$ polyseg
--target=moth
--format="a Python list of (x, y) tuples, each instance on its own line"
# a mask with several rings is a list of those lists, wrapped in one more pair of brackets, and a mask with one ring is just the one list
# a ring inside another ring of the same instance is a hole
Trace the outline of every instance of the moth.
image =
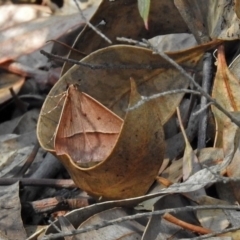
[(117, 141), (123, 122), (123, 120), (99, 102), (79, 89), (79, 85), (75, 85), (71, 84), (67, 90), (60, 118), (56, 131), (54, 141), (54, 147), (57, 155), (62, 155), (67, 154), (76, 163), (80, 165), (88, 165), (92, 163), (94, 164), (103, 161), (110, 154)]

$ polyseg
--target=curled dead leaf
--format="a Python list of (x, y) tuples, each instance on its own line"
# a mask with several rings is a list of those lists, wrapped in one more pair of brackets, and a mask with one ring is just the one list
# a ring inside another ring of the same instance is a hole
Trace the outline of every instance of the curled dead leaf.
[[(75, 183), (82, 189), (88, 192), (89, 194), (107, 199), (122, 199), (141, 195), (145, 194), (154, 181), (162, 162), (164, 154), (164, 139), (163, 130), (161, 122), (161, 118), (157, 112), (153, 111), (155, 103), (150, 101), (137, 109), (126, 114), (123, 125), (116, 144), (108, 157), (96, 166), (89, 168), (81, 168), (72, 160), (70, 156), (66, 154), (59, 156), (60, 159), (68, 171)], [(131, 80), (131, 87), (130, 106), (136, 103), (141, 98), (137, 92), (135, 83)]]

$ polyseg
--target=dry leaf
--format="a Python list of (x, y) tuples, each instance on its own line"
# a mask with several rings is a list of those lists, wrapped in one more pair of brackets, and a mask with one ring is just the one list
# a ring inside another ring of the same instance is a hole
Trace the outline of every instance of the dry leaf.
[[(143, 235), (142, 240), (159, 239), (179, 239), (186, 238), (195, 237), (196, 235), (189, 231), (169, 222), (164, 219), (162, 215), (158, 215), (154, 216), (151, 216), (146, 227)], [(155, 211), (172, 208), (180, 207), (184, 207), (187, 203), (183, 196), (177, 194), (173, 195), (164, 196), (156, 202), (151, 210)], [(179, 213), (175, 214), (179, 219), (179, 216), (181, 220), (183, 220), (191, 222), (192, 218), (190, 214), (186, 212), (184, 213)], [(197, 221), (194, 218), (195, 222)]]
[[(139, 14), (138, 5), (136, 0), (119, 0), (115, 1), (103, 0), (98, 9), (91, 19), (90, 22), (95, 26), (113, 42), (113, 44), (119, 44), (116, 38), (119, 37), (126, 37), (139, 40), (143, 38), (148, 39), (157, 35), (162, 35), (164, 34), (188, 32), (188, 28), (175, 7), (172, 1), (167, 1), (151, 0), (149, 17), (148, 22), (149, 26), (149, 30), (146, 30), (143, 22)], [(87, 55), (99, 49), (109, 46), (107, 42), (89, 27), (85, 27), (76, 40), (74, 44), (74, 48), (79, 50)], [(70, 51), (69, 58), (79, 60), (86, 56), (78, 54), (74, 51)], [(74, 65), (66, 62), (63, 68), (62, 75), (63, 75)]]
[(222, 1), (216, 0), (212, 1), (212, 3), (209, 9), (209, 17), (208, 25), (211, 38), (213, 39), (217, 38), (226, 40), (230, 40), (239, 39), (240, 35), (240, 27), (239, 29), (240, 20), (237, 16), (235, 10), (235, 1), (221, 0)]
[[(84, 240), (93, 239), (105, 240), (108, 239), (121, 239), (125, 240), (130, 239), (140, 239), (142, 234), (144, 230), (144, 226), (143, 226), (139, 223), (137, 221), (133, 220), (134, 221), (127, 221), (112, 225), (101, 228), (96, 231), (95, 230), (80, 234), (78, 239)], [(114, 208), (99, 213), (92, 216), (80, 225), (78, 229), (83, 228), (88, 226), (102, 223), (104, 221), (108, 221), (127, 216), (128, 214), (127, 210), (126, 210), (122, 208)]]
[(56, 39), (62, 35), (67, 31), (72, 28), (78, 26), (84, 22), (78, 12), (76, 14), (65, 16), (54, 16), (46, 18), (40, 18), (6, 29), (1, 32), (0, 39), (1, 50), (0, 51), (0, 64), (9, 60), (13, 60), (20, 56), (30, 53), (42, 47), (47, 41), (52, 39)]
[(177, 107), (177, 113), (181, 130), (182, 131), (185, 143), (186, 144), (184, 153), (183, 158), (183, 181), (187, 180), (190, 176), (200, 170), (201, 170), (201, 167), (199, 163), (198, 159), (193, 150), (189, 142), (184, 128), (182, 122), (179, 109)]
[[(87, 169), (83, 169), (79, 167), (67, 156), (60, 156), (60, 159), (70, 174), (75, 183), (90, 194), (110, 199), (120, 199), (145, 194), (155, 179), (162, 162), (164, 153), (163, 130), (161, 123), (161, 118), (157, 112), (152, 111), (155, 102), (150, 102), (133, 111), (128, 112), (125, 117), (123, 125), (116, 144), (108, 157), (102, 161), (102, 163)], [(130, 106), (136, 103), (140, 98), (139, 94), (137, 93), (135, 83), (131, 80), (131, 89)]]
[(234, 9), (236, 14), (239, 19), (240, 19), (240, 1), (238, 0), (234, 0), (235, 6), (234, 4)]
[(50, 11), (48, 7), (35, 4), (34, 5), (26, 4), (5, 4), (0, 6), (0, 17), (1, 15), (0, 24), (0, 28), (1, 32), (4, 29), (9, 28), (15, 25), (32, 20), (36, 18), (42, 17), (46, 17), (50, 15)]
[[(227, 215), (224, 210), (218, 209), (210, 209), (206, 210), (197, 210), (196, 213), (199, 221), (204, 228), (206, 228), (210, 229), (215, 232), (216, 231), (217, 232), (222, 230), (228, 227), (230, 223), (229, 222), (227, 218)], [(201, 196), (197, 201), (199, 205), (227, 205), (228, 203), (224, 201), (214, 198), (207, 196)]]
[(237, 6), (235, 6), (235, 1), (223, 0), (210, 0), (207, 5), (205, 0), (192, 1), (184, 0), (173, 0), (179, 10), (183, 18), (199, 43), (205, 42), (206, 40), (209, 41), (208, 39), (217, 39), (230, 40), (239, 39), (240, 35), (240, 27), (239, 29), (240, 20), (237, 16), (235, 12)]
[(35, 140), (36, 142), (36, 137), (35, 131), (20, 135), (12, 134), (0, 135), (0, 177), (11, 177), (15, 176), (24, 164), (31, 153), (34, 146)]
[[(75, 229), (71, 223), (72, 222), (67, 221), (69, 220), (63, 216), (59, 216), (58, 219), (61, 229), (62, 232), (65, 233), (70, 232), (75, 230)], [(76, 236), (72, 236), (64, 237), (64, 240), (78, 240), (78, 239), (80, 240), (79, 235), (74, 235)]]
[(208, 9), (207, 9), (211, 3), (207, 4), (204, 2), (200, 0), (201, 1), (194, 1), (178, 0), (174, 0), (174, 3), (180, 13), (182, 17), (185, 21), (198, 43), (202, 43), (210, 41), (210, 39), (208, 34), (207, 23), (206, 25), (207, 16), (206, 14)]
[[(228, 111), (240, 111), (240, 96), (239, 92), (240, 84), (239, 80), (232, 74), (227, 66), (225, 58), (224, 50), (224, 46), (219, 46), (218, 51), (218, 61), (217, 72), (214, 81), (212, 96), (214, 98)], [(228, 117), (212, 105), (212, 110), (215, 118), (216, 126), (216, 133), (214, 145), (216, 147), (222, 147), (223, 135), (223, 130), (224, 122), (228, 121)]]
[(56, 133), (55, 142), (56, 155), (62, 155), (67, 154), (74, 162), (80, 166), (87, 166), (104, 160), (109, 155), (116, 143), (123, 122), (124, 121), (108, 109), (85, 93), (81, 92), (77, 85), (70, 85), (67, 91), (62, 112)]
[[(21, 205), (19, 197), (19, 182), (15, 183), (10, 186), (1, 186), (0, 193), (0, 217), (1, 215), (0, 222), (0, 231), (4, 233), (8, 238), (9, 239), (26, 239), (26, 234), (21, 217)], [(0, 233), (0, 238), (2, 238), (1, 235)]]
[(25, 77), (21, 77), (17, 75), (9, 73), (2, 73), (4, 72), (0, 73), (0, 104), (12, 98), (12, 97), (11, 93), (9, 89), (12, 88), (15, 93), (17, 94), (20, 90), (25, 81)]

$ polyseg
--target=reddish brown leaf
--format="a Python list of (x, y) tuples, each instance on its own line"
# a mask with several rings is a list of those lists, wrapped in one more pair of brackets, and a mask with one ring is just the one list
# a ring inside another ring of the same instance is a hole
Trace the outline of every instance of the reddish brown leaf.
[[(226, 63), (224, 49), (223, 45), (218, 48), (218, 63), (217, 72), (215, 77), (212, 95), (226, 110), (231, 111), (240, 111), (240, 96), (239, 91), (240, 83), (238, 79), (231, 73)], [(212, 109), (215, 118), (216, 126), (215, 147), (222, 147), (222, 139), (223, 127), (228, 118), (221, 112), (213, 106)]]

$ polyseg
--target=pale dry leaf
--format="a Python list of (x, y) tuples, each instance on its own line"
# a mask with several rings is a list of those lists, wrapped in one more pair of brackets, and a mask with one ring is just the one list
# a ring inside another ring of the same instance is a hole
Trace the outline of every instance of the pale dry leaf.
[(215, 39), (232, 40), (240, 38), (240, 20), (237, 16), (235, 12), (235, 1), (223, 0), (209, 0), (207, 5), (205, 0), (192, 1), (180, 0), (175, 0), (174, 2), (188, 26), (192, 33), (198, 41), (200, 43), (207, 42), (211, 39)]
[(188, 48), (193, 47), (197, 45), (197, 43), (193, 35), (192, 34), (184, 33), (181, 33), (177, 34), (170, 34), (157, 36), (148, 40), (150, 43), (160, 51), (167, 52), (171, 52), (183, 50)]
[(3, 73), (0, 73), (0, 104), (12, 98), (12, 95), (9, 89), (12, 88), (15, 93), (17, 94), (20, 90), (25, 81), (25, 77), (22, 77), (14, 74), (1, 72)]
[(8, 238), (9, 239), (26, 239), (26, 234), (21, 217), (21, 205), (19, 197), (19, 184), (18, 182), (8, 186), (1, 186), (0, 189), (0, 214), (1, 218), (0, 219), (0, 231), (4, 233)]
[[(238, 140), (238, 144), (236, 145), (232, 142), (233, 147), (234, 149), (234, 144), (236, 148), (236, 150), (234, 152), (234, 154), (231, 162), (227, 168), (227, 173), (228, 177), (240, 177), (239, 165), (240, 153), (239, 142)], [(233, 182), (231, 183), (232, 193), (233, 193), (235, 197), (238, 202), (240, 201), (239, 186), (239, 182)], [(239, 130), (238, 128), (235, 134), (231, 133), (228, 134), (230, 134), (236, 137), (234, 138), (239, 140), (239, 138)]]
[[(239, 39), (240, 37), (240, 20), (237, 16), (235, 12), (234, 5), (234, 1), (222, 0), (211, 0), (208, 5), (208, 11), (207, 18), (208, 24), (209, 34), (212, 39), (218, 38), (219, 39), (230, 40)], [(202, 4), (204, 4), (204, 1), (202, 1)]]
[[(164, 219), (162, 215), (158, 215), (154, 216), (151, 216), (146, 227), (143, 235), (142, 240), (154, 239), (156, 240), (173, 238), (174, 240), (176, 239), (180, 239), (188, 237), (188, 238), (196, 236), (195, 234), (190, 231), (189, 231), (169, 222)], [(173, 195), (163, 196), (153, 205), (151, 211), (155, 211), (172, 208), (182, 207), (186, 206), (187, 202), (181, 195), (175, 194), (177, 195)], [(196, 219), (192, 218), (191, 214), (184, 212), (186, 213), (177, 213), (175, 216), (180, 219), (189, 222), (193, 223), (193, 222), (197, 223)]]
[[(224, 48), (223, 46), (218, 46), (218, 59), (217, 72), (215, 76), (213, 88), (212, 93), (212, 97), (216, 99), (225, 109), (225, 110), (235, 112), (239, 111), (240, 107), (240, 95), (238, 90), (240, 86), (239, 80), (232, 74), (227, 66), (225, 57)], [(223, 128), (226, 121), (228, 121), (228, 117), (221, 112), (216, 107), (212, 106), (212, 109), (214, 116), (216, 124), (216, 132), (214, 144), (215, 147), (223, 147)]]
[[(184, 187), (184, 183), (178, 183), (179, 181), (182, 177), (182, 159), (177, 159), (179, 160), (174, 160), (170, 166), (166, 169), (165, 169), (161, 175), (163, 177), (167, 179), (171, 182), (173, 183), (177, 183), (182, 190), (183, 190), (185, 195), (189, 196), (191, 198), (196, 199), (190, 194), (195, 192), (191, 190), (192, 186), (196, 185), (197, 187), (197, 190), (201, 189), (201, 186), (198, 186), (199, 182), (193, 182), (196, 180), (193, 180), (191, 185), (189, 185), (189, 191), (188, 193), (187, 188)], [(198, 155), (196, 152), (198, 151), (195, 151), (195, 153), (199, 159), (202, 165), (209, 167), (215, 166), (221, 162), (222, 162), (223, 157), (223, 153), (222, 149), (206, 148), (199, 150)], [(162, 194), (157, 194), (160, 193), (166, 190), (166, 188), (158, 183), (155, 183), (151, 190), (147, 193), (150, 195), (153, 194), (153, 198), (148, 199), (137, 206), (136, 209), (141, 210), (151, 210), (155, 202), (163, 196), (158, 197), (154, 197), (154, 193), (157, 196)], [(207, 185), (207, 178), (206, 181), (203, 187)], [(183, 188), (180, 187), (182, 186)]]
[[(201, 224), (204, 228), (210, 229), (213, 231), (219, 231), (227, 228), (230, 224), (224, 211), (225, 210), (217, 209), (210, 209), (206, 210), (197, 210), (196, 213), (198, 219)], [(214, 198), (207, 196), (202, 196), (198, 198), (197, 201), (199, 205), (227, 205), (228, 203), (222, 200)]]
[[(173, 159), (183, 152), (184, 150), (185, 144), (183, 135), (181, 132), (176, 135), (166, 140), (167, 147), (166, 152), (165, 154), (167, 158)], [(189, 120), (187, 128), (185, 129), (186, 133), (187, 136), (190, 142), (193, 140), (197, 133), (198, 127), (199, 118), (197, 116), (191, 115)]]
[[(116, 224), (104, 227), (95, 231), (91, 231), (84, 233), (81, 234), (80, 237), (81, 240), (96, 239), (102, 240), (109, 239), (140, 239), (144, 229), (144, 226), (143, 226), (136, 221), (132, 220), (134, 221), (123, 222)], [(79, 226), (79, 229), (90, 225), (99, 224), (103, 222), (103, 221), (107, 221), (122, 217), (129, 215), (128, 214), (127, 210), (123, 208), (112, 208), (114, 209), (107, 210), (96, 214), (91, 217), (84, 222)]]
[(240, 79), (240, 54), (238, 55), (237, 55), (229, 65), (229, 67), (228, 65), (229, 69), (234, 76), (238, 79)]
[[(58, 219), (61, 229), (61, 230), (63, 233), (72, 232), (74, 229), (75, 231), (75, 229), (69, 220), (63, 216), (59, 216)], [(80, 240), (79, 235), (74, 235), (76, 236), (70, 236), (64, 237), (64, 240), (78, 240), (78, 239)]]
[(34, 132), (30, 132), (25, 134), (19, 135), (14, 134), (2, 135), (0, 141), (0, 177), (6, 176), (11, 177), (13, 177), (25, 163), (33, 148), (36, 140), (36, 135), (35, 130)]
[(179, 108), (177, 108), (177, 113), (181, 130), (182, 131), (185, 143), (185, 149), (183, 157), (183, 181), (187, 180), (189, 177), (190, 176), (195, 173), (201, 169), (198, 159), (193, 150), (187, 137), (182, 121), (180, 113)]
[(41, 239), (41, 237), (43, 237), (45, 230), (46, 232), (47, 226), (48, 225), (44, 226), (46, 225), (37, 225), (39, 226), (33, 225), (29, 225), (31, 226), (25, 226), (25, 230), (27, 234), (28, 237), (27, 240), (32, 240)]
[(178, 0), (174, 0), (174, 3), (178, 10), (188, 26), (189, 29), (196, 39), (198, 43), (202, 43), (210, 41), (208, 34), (208, 31), (206, 21), (206, 16), (208, 4), (206, 4), (202, 1), (194, 1)]
[(42, 47), (47, 41), (52, 39), (56, 39), (65, 33), (72, 28), (76, 27), (85, 22), (77, 12), (76, 14), (64, 16), (53, 16), (45, 18), (40, 18), (6, 29), (1, 32), (0, 39), (1, 48), (0, 53), (0, 63), (2, 63), (9, 60), (13, 60), (21, 56), (32, 52)]
[(28, 111), (24, 114), (16, 118), (14, 118), (8, 121), (4, 122), (0, 124), (0, 135), (2, 135), (16, 133), (20, 135), (21, 134), (27, 133), (35, 130), (36, 128), (36, 124), (39, 114), (39, 110), (37, 109), (33, 109), (29, 111)]
[(35, 19), (41, 17), (46, 17), (50, 16), (50, 10), (49, 8), (45, 6), (36, 5), (18, 4), (20, 5), (12, 4), (5, 4), (1, 6), (0, 7), (0, 17), (1, 15), (0, 24), (0, 32), (4, 29), (9, 28), (15, 25)]
[[(223, 134), (223, 149), (224, 157), (222, 165), (224, 171), (231, 162), (234, 156), (236, 151), (239, 147), (240, 141), (239, 131), (239, 127), (235, 124), (228, 118), (224, 123)], [(240, 117), (240, 112), (234, 112), (232, 113), (238, 120)]]

